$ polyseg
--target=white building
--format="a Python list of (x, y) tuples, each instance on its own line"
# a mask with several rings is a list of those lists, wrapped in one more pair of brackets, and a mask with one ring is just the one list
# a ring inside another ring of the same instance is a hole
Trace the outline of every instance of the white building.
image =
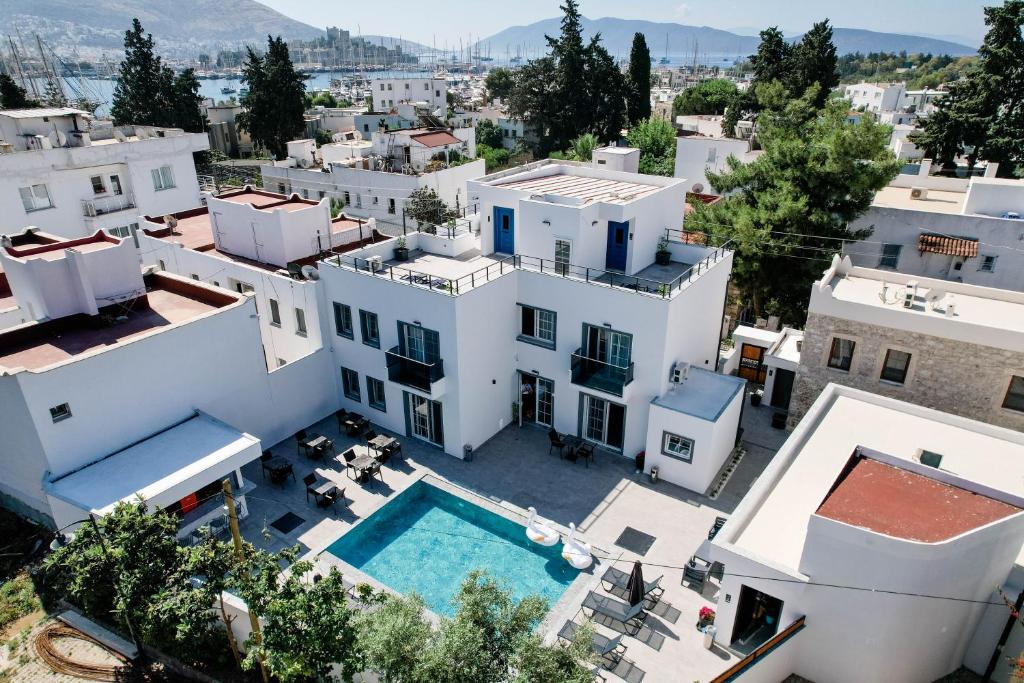
[(851, 102), (851, 106), (855, 109), (877, 113), (895, 111), (901, 107), (906, 92), (904, 83), (869, 83), (863, 82), (858, 84), (846, 85), (844, 93), (844, 97)]
[(699, 194), (717, 194), (706, 177), (709, 172), (720, 173), (727, 169), (727, 161), (730, 156), (734, 156), (741, 162), (748, 163), (757, 157), (760, 152), (751, 150), (751, 140), (702, 135), (703, 134), (681, 134), (676, 139), (675, 178), (687, 178), (687, 190)]
[(374, 227), (343, 218), (332, 220), (327, 199), (317, 202), (246, 188), (217, 196), (205, 194), (205, 206), (167, 216), (143, 217), (138, 238), (143, 264), (240, 293), (252, 293), (260, 316), (260, 331), (268, 368), (276, 368), (304, 357), (322, 348), (321, 326), (318, 302), (316, 264), (321, 257), (371, 236)]
[(344, 202), (346, 214), (401, 225), (410, 194), (421, 188), (433, 189), (448, 207), (464, 213), (471, 204), (466, 194), (466, 182), (485, 174), (485, 161), (476, 159), (456, 165), (446, 163), (456, 153), (463, 157), (475, 157), (475, 128), (436, 131), (419, 129), (374, 132), (371, 141), (355, 140), (323, 146), (317, 152), (316, 163), (308, 168), (300, 168), (297, 160), (291, 159), (262, 167), (263, 186), (266, 190), (283, 194), (297, 193), (308, 199), (334, 198)]
[(709, 558), (724, 565), (715, 621), (718, 642), (746, 654), (776, 635), (788, 635), (751, 674), (754, 681), (777, 681), (792, 673), (809, 680), (841, 682), (881, 681), (914, 683), (937, 680), (963, 666), (982, 674), (1010, 613), (996, 589), (1002, 588), (1012, 601), (1020, 590), (1021, 552), (1024, 536), (1024, 434), (837, 385), (828, 386), (711, 543)]
[(164, 214), (196, 206), (200, 195), (192, 154), (210, 148), (206, 134), (189, 134), (180, 130), (139, 126), (103, 127), (89, 124), (90, 116), (83, 111), (67, 108), (0, 111), (0, 233), (13, 233), (31, 225), (62, 237), (83, 237), (101, 229), (120, 236), (127, 236), (141, 214)]
[(239, 467), (259, 457), (261, 440), (274, 443), (336, 408), (336, 386), (325, 351), (268, 372), (263, 360), (255, 298), (164, 272), (141, 271), (135, 244), (97, 232), (92, 237), (61, 243), (0, 247), (0, 258), (19, 306), (33, 311), (38, 320), (0, 332), (0, 439), (9, 449), (0, 462), (0, 491), (6, 506), (61, 526), (81, 520), (90, 512), (102, 514), (119, 500), (134, 500), (137, 493), (181, 516), (183, 536), (220, 511), (204, 499), (229, 475), (241, 497), (255, 486), (242, 478)]
[[(707, 378), (702, 368), (714, 372), (731, 252), (672, 240), (670, 263), (655, 263), (658, 240), (668, 232), (679, 235), (685, 193), (682, 181), (606, 170), (588, 165), (544, 161), (469, 182), (468, 194), (480, 208), (478, 230), (448, 237), (417, 232), (407, 237), (408, 261), (395, 260), (396, 239), (325, 260), (320, 277), (335, 318), (332, 343), (343, 380), (343, 407), (367, 414), (375, 424), (433, 443), (451, 455), (462, 457), (464, 446), (477, 447), (514, 420), (556, 430), (629, 457), (647, 449), (646, 469), (659, 464), (663, 477), (703, 491), (734, 445), (739, 414), (728, 378)], [(721, 414), (689, 409), (703, 399), (721, 406)], [(673, 463), (658, 462), (649, 443)], [(656, 420), (651, 401), (659, 401)]]
[[(925, 160), (919, 175), (900, 175), (888, 186), (877, 193), (869, 210), (850, 225), (853, 230), (870, 228), (872, 232), (864, 241), (844, 243), (843, 253), (850, 256), (855, 265), (896, 270), (903, 273), (1004, 289), (1024, 290), (1024, 217), (1024, 181), (981, 177), (963, 179), (927, 175), (931, 161)], [(997, 166), (991, 163), (986, 172), (993, 176)]]
[(447, 82), (442, 78), (374, 78), (371, 84), (374, 107), (379, 110), (394, 107), (398, 104), (407, 103), (425, 103), (431, 111), (441, 110), (442, 114), (447, 110)]

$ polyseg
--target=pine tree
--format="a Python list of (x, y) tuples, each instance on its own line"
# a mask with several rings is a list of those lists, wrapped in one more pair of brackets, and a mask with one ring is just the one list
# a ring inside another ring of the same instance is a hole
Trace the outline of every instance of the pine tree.
[(26, 90), (18, 85), (11, 76), (0, 72), (0, 109), (19, 109), (30, 108), (39, 106), (39, 103), (27, 96)]
[(301, 136), (305, 130), (304, 117), (305, 76), (296, 72), (290, 59), (287, 45), (281, 38), (268, 36), (268, 50), (262, 57), (250, 48), (243, 69), (243, 80), (247, 83), (249, 91), (242, 99), (241, 104), (245, 109), (237, 118), (238, 125), (249, 133), (255, 143), (264, 147), (278, 158), (286, 156), (286, 143)]
[(722, 125), (724, 134), (730, 137), (734, 135), (736, 126), (740, 120), (753, 118), (760, 110), (756, 95), (758, 85), (784, 80), (791, 49), (778, 27), (774, 26), (760, 31), (760, 41), (756, 54), (749, 56), (754, 76), (748, 89), (733, 96), (725, 112)]
[(120, 72), (114, 92), (111, 114), (115, 124), (159, 125), (161, 118), (160, 108), (162, 104), (161, 89), (162, 66), (160, 57), (155, 55), (152, 34), (145, 34), (139, 18), (134, 18), (132, 28), (126, 32), (124, 41), (125, 57), (120, 66)]
[(650, 94), (651, 90), (651, 71), (650, 52), (643, 33), (637, 32), (634, 36), (631, 50), (628, 77), (628, 83), (629, 91), (627, 101), (628, 122), (632, 124), (649, 118), (651, 114)]
[(555, 114), (551, 132), (554, 149), (565, 149), (579, 131), (581, 124), (584, 130), (588, 128), (587, 123), (592, 120), (591, 114), (588, 110), (589, 98), (586, 85), (586, 58), (582, 33), (582, 18), (579, 12), (577, 0), (565, 0), (565, 5), (561, 6), (564, 15), (561, 21), (561, 32), (558, 38), (546, 36), (552, 55), (558, 66), (555, 73), (555, 84), (559, 106)]
[[(592, 38), (585, 53), (586, 75), (587, 86), (584, 90), (589, 100), (588, 110), (591, 120), (588, 131), (596, 135), (599, 140), (613, 141), (619, 138), (626, 117), (627, 103), (623, 95), (629, 88), (626, 78), (619, 69), (614, 59), (600, 43), (600, 34)], [(649, 98), (644, 98), (648, 103), (649, 109)]]
[(832, 41), (833, 31), (827, 19), (813, 25), (783, 61), (785, 73), (782, 80), (793, 97), (801, 97), (808, 88), (816, 84), (820, 87), (813, 104), (818, 108), (823, 106), (831, 91), (839, 82), (836, 49)]

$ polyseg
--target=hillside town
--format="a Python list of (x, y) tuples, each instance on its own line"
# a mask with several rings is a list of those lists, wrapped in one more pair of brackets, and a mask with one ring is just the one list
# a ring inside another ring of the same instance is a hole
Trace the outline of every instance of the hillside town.
[(546, 52), (507, 48), (503, 59), (478, 41), (424, 52), (332, 25), (319, 36), (167, 58), (141, 18), (123, 18), (123, 52), (82, 69), (37, 38), (0, 45), (0, 397), (0, 681), (389, 681), (394, 682), (1013, 683), (1024, 674), (1024, 0), (983, 7), (986, 36), (974, 55), (839, 53), (831, 20), (817, 16), (797, 39), (767, 25), (753, 52), (723, 65), (693, 50), (673, 64), (666, 46), (637, 31), (625, 57), (584, 31), (580, 2), (566, 0)]

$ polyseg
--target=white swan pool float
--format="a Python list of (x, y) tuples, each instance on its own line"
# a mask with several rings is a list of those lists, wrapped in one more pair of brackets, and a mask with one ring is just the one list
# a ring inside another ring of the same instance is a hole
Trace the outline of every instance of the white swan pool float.
[(533, 542), (543, 546), (552, 546), (558, 542), (560, 538), (558, 532), (553, 529), (537, 516), (537, 510), (533, 507), (529, 507), (528, 510), (530, 514), (525, 532), (528, 539)]
[(588, 568), (592, 563), (593, 559), (591, 553), (590, 545), (575, 539), (575, 533), (576, 529), (574, 523), (569, 523), (570, 533), (563, 545), (562, 553), (562, 557), (575, 568), (581, 570)]

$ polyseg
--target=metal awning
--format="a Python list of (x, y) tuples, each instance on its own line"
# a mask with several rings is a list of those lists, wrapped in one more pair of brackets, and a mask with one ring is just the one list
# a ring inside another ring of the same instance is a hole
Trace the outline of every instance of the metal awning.
[(919, 237), (918, 248), (921, 253), (935, 253), (968, 258), (977, 257), (978, 253), (978, 243), (976, 239), (949, 236), (930, 233), (922, 233)]

